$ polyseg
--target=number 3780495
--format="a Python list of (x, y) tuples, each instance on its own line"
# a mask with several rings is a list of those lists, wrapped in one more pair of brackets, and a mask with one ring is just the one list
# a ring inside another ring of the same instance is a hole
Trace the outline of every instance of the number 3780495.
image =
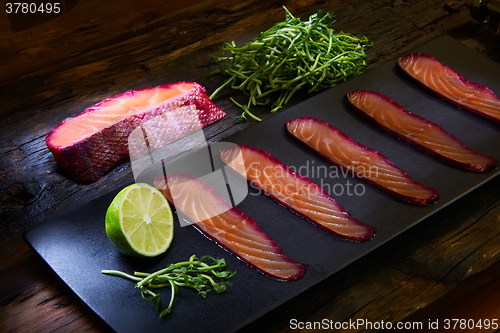
[(53, 13), (57, 14), (61, 12), (61, 3), (39, 3), (41, 4), (33, 3), (6, 3), (6, 14), (12, 14), (43, 13), (49, 14)]
[(444, 329), (448, 330), (449, 329), (455, 330), (458, 329), (464, 330), (466, 329), (470, 330), (475, 329), (485, 329), (487, 330), (492, 329), (497, 330), (499, 327), (498, 319), (481, 319), (477, 320), (471, 319), (444, 319)]

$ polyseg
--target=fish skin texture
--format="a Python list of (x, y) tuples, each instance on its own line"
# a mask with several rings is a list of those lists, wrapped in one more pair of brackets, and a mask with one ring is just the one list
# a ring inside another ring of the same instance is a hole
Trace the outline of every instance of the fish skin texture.
[(192, 175), (184, 173), (178, 173), (155, 179), (154, 186), (160, 190), (177, 210), (183, 212), (191, 221), (198, 221), (192, 225), (210, 239), (245, 262), (267, 275), (279, 280), (292, 281), (301, 279), (306, 273), (305, 267), (285, 255), (273, 239), (258, 226), (254, 219), (248, 216), (242, 211), (228, 203), (225, 199), (202, 180)]
[(467, 80), (462, 74), (443, 64), (433, 57), (429, 55), (421, 53), (413, 53), (398, 59), (398, 66), (409, 76), (440, 97), (464, 109), (479, 115), (500, 124), (500, 98), (492, 91), (484, 85)]
[(265, 151), (248, 145), (238, 145), (229, 147), (221, 151), (220, 158), (237, 173), (259, 188), (267, 195), (317, 226), (343, 239), (361, 242), (371, 239), (374, 235), (373, 227), (364, 224), (352, 218), (344, 208), (320, 186), (308, 178), (301, 175), (290, 168)]
[[(45, 141), (49, 149), (65, 174), (71, 179), (79, 183), (90, 183), (98, 180), (118, 165), (130, 159), (127, 139), (130, 133), (136, 128), (151, 119), (180, 108), (195, 108), (200, 118), (198, 122), (202, 128), (221, 119), (225, 116), (224, 111), (217, 107), (209, 98), (204, 87), (194, 82), (178, 82), (136, 90), (131, 90), (104, 100), (86, 109), (80, 114), (72, 118), (68, 118), (51, 130)], [(95, 112), (101, 112), (104, 118), (115, 111), (114, 107), (118, 106), (116, 113), (120, 114), (121, 107), (128, 108), (122, 105), (124, 100), (138, 106), (138, 112), (107, 123), (105, 118), (102, 122), (90, 123), (82, 120), (82, 125), (88, 128), (105, 123), (104, 127), (92, 133), (88, 136), (78, 139), (73, 142), (64, 142), (65, 131), (72, 126), (77, 128), (79, 120), (99, 115)], [(144, 94), (154, 94), (159, 91), (175, 90), (187, 86), (191, 88), (163, 101), (156, 101), (145, 107), (141, 104)]]
[(311, 117), (300, 117), (286, 122), (286, 129), (291, 136), (332, 163), (350, 172), (359, 178), (399, 198), (418, 205), (429, 205), (440, 199), (437, 191), (416, 181), (382, 154), (354, 140), (325, 121)]
[(487, 172), (493, 170), (497, 165), (497, 161), (492, 157), (478, 153), (467, 146), (461, 141), (449, 133), (440, 126), (420, 116), (410, 112), (388, 97), (382, 94), (376, 92), (365, 90), (358, 90), (347, 94), (347, 99), (353, 108), (357, 112), (366, 119), (400, 139), (407, 142), (420, 149), (428, 153), (454, 165), (470, 170), (480, 172)]

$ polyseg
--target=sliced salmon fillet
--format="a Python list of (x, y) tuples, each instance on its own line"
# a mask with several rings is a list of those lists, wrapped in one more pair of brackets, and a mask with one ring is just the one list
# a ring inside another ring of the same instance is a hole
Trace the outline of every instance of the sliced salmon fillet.
[(286, 130), (296, 139), (307, 146), (332, 163), (348, 171), (359, 178), (364, 180), (395, 196), (410, 202), (421, 205), (428, 205), (438, 200), (439, 196), (437, 191), (418, 182), (412, 178), (405, 172), (399, 168), (385, 156), (364, 145), (355, 141), (342, 132), (326, 122), (312, 117), (301, 117), (286, 122)]
[(222, 150), (220, 154), (222, 160), (234, 170), (263, 191), (269, 196), (319, 227), (342, 238), (355, 241), (363, 241), (371, 239), (374, 234), (373, 228), (354, 219), (348, 213), (340, 204), (317, 184), (289, 168), (267, 152), (251, 146), (243, 145), (235, 145)]
[(449, 133), (440, 126), (422, 117), (408, 111), (387, 96), (376, 92), (364, 90), (359, 90), (347, 94), (347, 98), (351, 105), (364, 117), (388, 132), (405, 141), (441, 159), (456, 165), (473, 171), (484, 172), (494, 169), (497, 165), (496, 159), (479, 153), (473, 150), (460, 140)]
[[(65, 120), (59, 125), (52, 129), (46, 139), (46, 144), (60, 166), (67, 176), (77, 182), (86, 183), (96, 181), (119, 164), (130, 159), (127, 141), (129, 134), (137, 127), (156, 117), (159, 121), (157, 125), (160, 132), (166, 125), (173, 140), (181, 136), (219, 120), (226, 114), (210, 100), (204, 87), (194, 82), (178, 82), (136, 90), (131, 90), (116, 96), (104, 100), (88, 108), (78, 115)], [(178, 120), (173, 127), (167, 117), (160, 117), (166, 114)], [(186, 116), (186, 109), (195, 111), (198, 117)]]
[(486, 86), (469, 81), (461, 74), (441, 63), (436, 59), (430, 55), (419, 53), (414, 53), (398, 59), (398, 65), (402, 69), (411, 77), (416, 80), (436, 94), (445, 99), (462, 108), (494, 121), (500, 124), (500, 98)]
[(272, 238), (261, 230), (254, 220), (239, 209), (228, 203), (225, 199), (202, 180), (192, 175), (183, 173), (176, 173), (163, 178), (157, 178), (154, 182), (154, 186), (159, 189), (174, 206), (192, 221), (198, 221), (192, 224), (205, 235), (242, 260), (264, 273), (277, 279), (286, 281), (297, 280), (303, 277), (305, 273), (305, 267), (286, 256)]

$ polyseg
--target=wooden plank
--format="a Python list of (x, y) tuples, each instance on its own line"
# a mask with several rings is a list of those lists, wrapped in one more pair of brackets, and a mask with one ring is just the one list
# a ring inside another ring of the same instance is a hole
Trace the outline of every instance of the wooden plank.
[(0, 66), (0, 84), (14, 78), (33, 72), (46, 69), (64, 60), (112, 45), (152, 31), (162, 26), (201, 15), (208, 10), (213, 10), (229, 1), (188, 0), (179, 2), (152, 0), (143, 1), (133, 0), (125, 2), (113, 0), (111, 1), (81, 1), (70, 11), (54, 20), (50, 21), (39, 26), (22, 31), (13, 33), (7, 20), (0, 20), (0, 49), (2, 56), (2, 62)]

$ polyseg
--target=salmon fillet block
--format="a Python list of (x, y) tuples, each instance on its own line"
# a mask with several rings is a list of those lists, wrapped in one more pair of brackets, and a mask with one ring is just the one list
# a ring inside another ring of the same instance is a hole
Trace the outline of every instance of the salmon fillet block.
[[(204, 87), (194, 82), (178, 82), (137, 90), (131, 90), (116, 96), (104, 100), (88, 108), (78, 115), (65, 120), (59, 125), (52, 129), (46, 139), (47, 146), (65, 174), (74, 181), (81, 183), (88, 183), (96, 181), (121, 163), (129, 160), (128, 136), (133, 130), (153, 119), (159, 133), (167, 127), (169, 140), (163, 139), (163, 145), (168, 143), (217, 121), (224, 117), (225, 113), (210, 100)], [(198, 115), (193, 117), (193, 112)]]

